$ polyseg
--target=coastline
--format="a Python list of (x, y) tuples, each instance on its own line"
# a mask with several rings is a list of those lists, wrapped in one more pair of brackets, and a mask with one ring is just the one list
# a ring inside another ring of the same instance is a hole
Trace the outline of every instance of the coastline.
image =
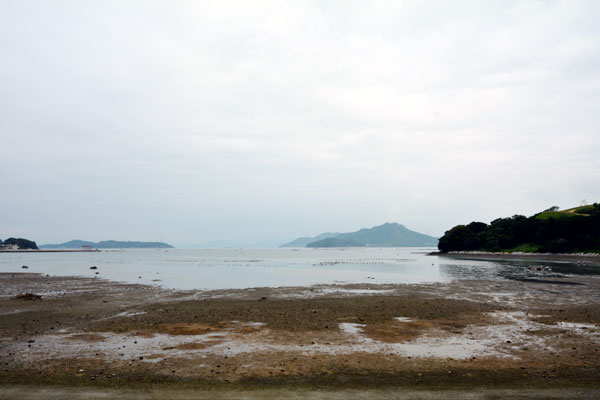
[(102, 250), (98, 249), (85, 250), (79, 249), (20, 249), (16, 250), (0, 250), (0, 253), (54, 253), (75, 252), (99, 252)]
[(515, 252), (511, 253), (501, 252), (469, 251), (454, 251), (446, 253), (436, 252), (429, 253), (429, 255), (434, 255), (442, 257), (486, 260), (484, 259), (507, 260), (542, 261), (571, 262), (585, 262), (589, 264), (596, 264), (600, 265), (600, 254), (596, 253), (533, 253)]
[[(2, 273), (0, 281), (0, 387), (33, 385), (145, 390), (146, 385), (160, 385), (171, 390), (178, 388), (215, 388), (225, 391), (285, 387), (291, 391), (321, 386), (339, 390), (387, 390), (398, 387), (432, 390), (474, 389), (483, 391), (501, 388), (557, 389), (586, 388), (597, 394), (600, 389), (600, 276), (533, 279), (527, 282), (473, 280), (431, 284), (341, 285), (202, 291), (177, 291), (151, 286), (118, 283), (97, 278), (57, 277), (26, 273)], [(39, 293), (41, 300), (17, 298), (23, 292)]]

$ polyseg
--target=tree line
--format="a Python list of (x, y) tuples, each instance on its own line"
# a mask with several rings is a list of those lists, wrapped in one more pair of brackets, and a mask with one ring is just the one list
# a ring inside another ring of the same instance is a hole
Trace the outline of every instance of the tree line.
[(564, 211), (558, 211), (558, 207), (554, 207), (529, 217), (518, 215), (494, 220), (489, 225), (481, 222), (472, 222), (467, 225), (458, 225), (447, 231), (439, 241), (438, 248), (441, 252), (458, 251), (487, 251), (491, 252), (508, 251), (516, 251), (552, 253), (591, 252), (600, 252), (600, 204), (594, 204)]

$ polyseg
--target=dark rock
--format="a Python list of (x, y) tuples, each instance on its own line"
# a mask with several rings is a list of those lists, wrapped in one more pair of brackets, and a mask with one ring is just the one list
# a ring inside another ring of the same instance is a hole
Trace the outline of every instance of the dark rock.
[(29, 293), (23, 293), (16, 296), (17, 299), (28, 300), (41, 300), (42, 297), (43, 296), (32, 293), (27, 292)]

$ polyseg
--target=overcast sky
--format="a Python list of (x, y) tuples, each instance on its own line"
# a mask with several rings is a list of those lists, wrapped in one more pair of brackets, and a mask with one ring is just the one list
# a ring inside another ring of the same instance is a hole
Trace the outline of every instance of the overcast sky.
[(299, 1), (54, 1), (0, 0), (0, 239), (15, 236), (50, 243), (76, 239), (161, 240), (183, 247), (218, 239), (248, 242), (271, 240), (282, 242), (327, 231), (349, 231), (395, 221), (422, 233), (439, 236), (456, 224), (521, 214), (529, 215), (555, 205), (565, 208), (600, 199), (600, 1)]

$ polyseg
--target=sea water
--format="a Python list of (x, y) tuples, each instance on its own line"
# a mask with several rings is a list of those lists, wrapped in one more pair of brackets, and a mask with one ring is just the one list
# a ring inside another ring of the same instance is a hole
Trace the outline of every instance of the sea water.
[[(205, 249), (146, 249), (104, 250), (97, 252), (34, 252), (0, 253), (0, 272), (27, 272), (61, 276), (97, 277), (122, 282), (155, 285), (173, 289), (196, 289), (203, 290), (263, 287), (304, 286), (324, 284), (404, 284), (446, 282), (457, 279), (514, 279), (531, 275), (526, 267), (531, 261), (462, 260), (428, 255), (435, 248), (362, 248)], [(591, 273), (574, 264), (543, 262), (562, 274)]]

